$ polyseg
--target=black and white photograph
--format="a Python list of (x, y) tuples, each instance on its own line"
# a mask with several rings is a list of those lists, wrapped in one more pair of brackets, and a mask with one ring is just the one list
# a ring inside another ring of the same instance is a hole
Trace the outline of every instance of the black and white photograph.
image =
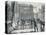
[(25, 33), (29, 33), (40, 32), (44, 32), (45, 30), (45, 4), (43, 3), (31, 2), (23, 2), (11, 1), (5, 1), (5, 33), (8, 34), (12, 34)]

